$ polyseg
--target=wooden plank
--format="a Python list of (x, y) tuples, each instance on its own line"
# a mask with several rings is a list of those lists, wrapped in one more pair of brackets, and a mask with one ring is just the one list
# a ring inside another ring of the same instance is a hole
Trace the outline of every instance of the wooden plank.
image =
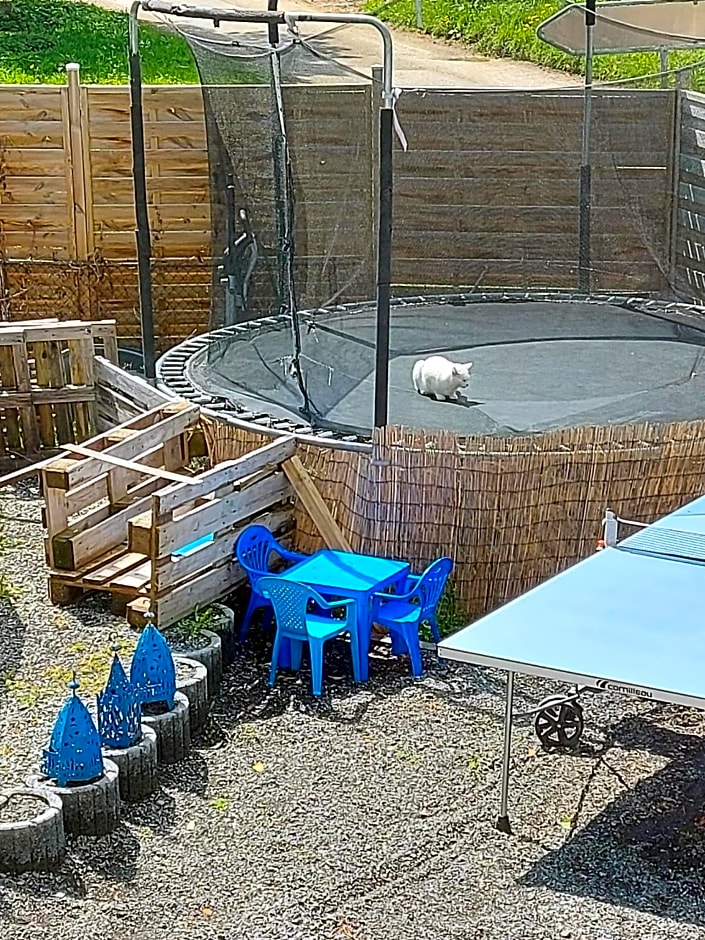
[(113, 590), (129, 589), (140, 590), (148, 586), (151, 576), (151, 562), (148, 559), (139, 565), (112, 578), (109, 587)]
[(196, 606), (208, 604), (227, 596), (246, 580), (238, 567), (233, 567), (228, 559), (222, 564), (213, 568), (174, 591), (171, 591), (161, 598), (150, 597), (151, 609), (155, 613), (161, 628), (165, 628), (177, 620), (193, 611)]
[(150, 557), (153, 555), (153, 533), (154, 529), (153, 518), (153, 509), (131, 519), (128, 524), (127, 544), (130, 551), (142, 553)]
[(12, 203), (30, 206), (50, 205), (67, 206), (68, 194), (65, 186), (60, 186), (58, 179), (48, 179), (44, 177), (25, 177), (11, 176), (5, 180), (2, 196), (2, 204)]
[(106, 563), (101, 565), (82, 576), (82, 581), (87, 584), (92, 585), (108, 585), (111, 580), (131, 569), (143, 564), (147, 559), (145, 555), (129, 551), (118, 555)]
[(68, 367), (70, 380), (73, 385), (86, 387), (90, 392), (90, 399), (85, 403), (77, 403), (74, 408), (77, 441), (84, 441), (96, 432), (96, 409), (94, 383), (93, 354), (93, 338), (81, 341), (68, 341)]
[[(216, 567), (223, 561), (234, 558), (234, 544), (246, 525), (228, 527), (214, 534), (214, 541), (187, 555), (169, 555), (153, 567), (152, 581), (153, 592), (157, 595), (162, 595), (180, 586), (187, 580), (212, 567)], [(263, 525), (276, 535), (293, 523), (292, 507), (287, 507), (264, 513), (257, 517), (257, 523)]]
[[(5, 443), (10, 450), (21, 451), (23, 446), (23, 442), (20, 432), (20, 423), (17, 410), (7, 406), (4, 413), (5, 437)], [(3, 391), (16, 389), (18, 384), (15, 372), (14, 359), (11, 348), (2, 343), (0, 347), (0, 379)], [(25, 349), (25, 359), (27, 358)]]
[[(133, 461), (142, 453), (183, 432), (197, 422), (200, 413), (198, 407), (175, 402), (158, 409), (163, 415), (160, 420), (133, 434), (118, 443), (101, 449), (101, 456), (116, 457), (122, 460)], [(96, 471), (96, 465), (93, 457), (84, 460), (59, 463), (49, 469), (53, 476), (55, 487), (60, 485), (65, 489), (71, 489), (88, 480)], [(85, 444), (92, 451), (98, 447), (91, 447), (92, 441)]]
[[(94, 394), (89, 388), (83, 387), (74, 388), (69, 385), (63, 388), (33, 389), (29, 392), (0, 392), (0, 408), (9, 408), (26, 409), (34, 403), (35, 405), (70, 404), (93, 401)], [(18, 347), (12, 347), (12, 352), (20, 356), (21, 352)]]
[(119, 511), (99, 521), (82, 531), (67, 530), (54, 536), (52, 540), (54, 559), (54, 567), (60, 570), (75, 570), (126, 541), (128, 520), (132, 517), (148, 509), (151, 501), (151, 496), (146, 496)]
[(235, 525), (292, 497), (292, 492), (288, 482), (282, 473), (274, 473), (242, 491), (237, 491), (227, 496), (212, 500), (182, 515), (177, 519), (158, 524), (155, 528), (155, 551), (157, 560), (169, 555), (192, 542), (209, 535), (227, 525)]
[(328, 548), (346, 551), (352, 551), (350, 544), (338, 526), (310, 476), (298, 456), (294, 455), (282, 464), (283, 471), (294, 489), (296, 495), (318, 529)]
[(164, 469), (133, 461), (126, 460), (115, 456), (107, 452), (100, 452), (75, 444), (66, 444), (64, 450), (97, 460), (98, 462), (105, 463), (169, 481), (190, 484), (194, 482), (194, 478), (181, 474), (176, 474)]
[[(12, 354), (13, 366), (18, 393), (27, 396), (28, 400), (26, 404), (18, 407), (22, 430), (25, 454), (29, 456), (37, 453), (40, 448), (40, 440), (32, 394), (32, 388), (26, 347), (12, 346)], [(11, 392), (6, 394), (3, 390), (0, 394), (0, 408), (4, 398), (7, 402), (6, 396), (12, 396)]]
[[(394, 196), (400, 204), (404, 202), (406, 206), (459, 204), (466, 208), (494, 206), (574, 206), (577, 200), (578, 172), (571, 178), (552, 180), (544, 179), (539, 183), (526, 178), (520, 180), (480, 178), (451, 179), (440, 177), (423, 177), (419, 175), (412, 179), (397, 179)], [(655, 198), (661, 205), (664, 201), (663, 190), (668, 177), (666, 164), (660, 167), (646, 168), (633, 173), (594, 180), (593, 203), (596, 207), (622, 206)]]
[[(65, 402), (59, 401), (60, 391), (67, 383), (64, 367), (64, 358), (62, 352), (62, 346), (57, 342), (48, 343), (48, 359), (49, 387), (55, 390), (53, 403), (54, 421), (58, 443), (62, 444), (74, 440), (74, 430), (69, 407)], [(43, 346), (45, 344), (35, 344), (35, 350), (37, 345)]]
[(181, 486), (168, 487), (156, 494), (154, 505), (155, 518), (160, 519), (177, 509), (192, 502), (196, 499), (208, 496), (224, 485), (239, 483), (256, 474), (268, 469), (273, 469), (296, 452), (296, 440), (292, 435), (278, 439), (237, 459), (220, 464), (190, 480), (188, 488)]
[(173, 401), (173, 398), (151, 385), (138, 375), (132, 375), (101, 356), (95, 356), (95, 375), (97, 384), (109, 390), (115, 389), (131, 401), (135, 402), (141, 408), (155, 408)]
[[(395, 249), (400, 259), (406, 260), (419, 256), (425, 248), (429, 252), (422, 266), (428, 269), (429, 259), (441, 256), (443, 261), (476, 261), (481, 259), (512, 262), (519, 258), (525, 261), (545, 262), (555, 260), (576, 259), (578, 252), (578, 231), (572, 233), (544, 235), (539, 241), (529, 238), (521, 233), (494, 236), (489, 234), (475, 236), (465, 233), (445, 232), (442, 236), (442, 243), (419, 243), (418, 237), (412, 233), (395, 235)], [(617, 235), (595, 236), (592, 242), (592, 258), (596, 261), (606, 257), (615, 262), (650, 262), (653, 258), (653, 246), (648, 246), (636, 240)]]
[(88, 482), (72, 490), (66, 492), (66, 503), (69, 516), (73, 516), (83, 512), (90, 507), (102, 502), (109, 503), (109, 498), (107, 482), (108, 474), (104, 472), (97, 475)]

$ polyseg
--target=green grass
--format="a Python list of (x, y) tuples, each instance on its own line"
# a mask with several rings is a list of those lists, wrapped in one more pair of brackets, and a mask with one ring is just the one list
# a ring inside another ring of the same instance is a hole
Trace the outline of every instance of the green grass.
[[(562, 0), (423, 0), (424, 30), (433, 36), (458, 40), (470, 44), (480, 54), (526, 61), (574, 74), (581, 74), (584, 68), (584, 58), (567, 55), (547, 44), (536, 35), (537, 26), (564, 6)], [(628, 55), (612, 55), (596, 56), (594, 63), (594, 77), (601, 81), (632, 79), (660, 72), (660, 63), (658, 53), (636, 53)], [(392, 24), (412, 29), (416, 27), (416, 8), (414, 0), (368, 0), (364, 10)], [(676, 68), (699, 62), (705, 63), (705, 54), (696, 52), (677, 52), (670, 55), (669, 68)], [(694, 75), (693, 87), (705, 86), (705, 75)], [(658, 87), (658, 78), (641, 81), (640, 86)]]
[[(0, 84), (65, 84), (65, 65), (74, 61), (81, 66), (81, 81), (90, 84), (125, 84), (128, 80), (128, 14), (104, 9), (95, 5), (71, 0), (11, 0), (0, 3)], [(198, 83), (198, 75), (192, 55), (187, 45), (180, 37), (168, 34), (150, 25), (142, 25), (139, 30), (144, 84), (171, 84)]]

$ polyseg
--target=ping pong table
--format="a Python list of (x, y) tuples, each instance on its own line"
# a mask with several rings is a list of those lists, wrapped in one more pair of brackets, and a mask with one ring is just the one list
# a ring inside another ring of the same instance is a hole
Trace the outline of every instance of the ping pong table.
[[(500, 808), (496, 824), (500, 831), (512, 833), (507, 809), (515, 674), (519, 673), (567, 682), (576, 687), (572, 695), (553, 698), (567, 703), (568, 720), (563, 730), (566, 744), (576, 743), (582, 730), (582, 712), (574, 706), (582, 685), (585, 690), (606, 690), (648, 700), (661, 701), (705, 709), (705, 626), (702, 609), (705, 586), (705, 495), (648, 526), (585, 559), (440, 642), (437, 654), (446, 659), (503, 669), (507, 673)], [(558, 720), (558, 713), (547, 709), (548, 719)]]

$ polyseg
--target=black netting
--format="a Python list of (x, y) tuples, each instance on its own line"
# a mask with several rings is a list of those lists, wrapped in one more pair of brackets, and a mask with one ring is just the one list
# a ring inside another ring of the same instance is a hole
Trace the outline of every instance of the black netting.
[[(584, 95), (580, 83), (544, 90), (404, 89), (395, 101), (393, 294), (389, 421), (479, 433), (520, 433), (576, 424), (699, 417), (702, 341), (696, 305), (705, 300), (705, 251), (699, 244), (705, 222), (696, 205), (705, 198), (699, 149), (705, 118), (674, 83), (652, 77), (637, 87), (606, 84), (594, 87), (586, 156)], [(203, 84), (211, 181), (212, 239), (211, 343), (190, 365), (191, 379), (207, 393), (225, 398), (240, 414), (268, 414), (321, 428), (364, 435), (372, 424), (375, 358), (376, 243), (379, 206), (379, 82), (351, 72), (345, 26), (296, 36), (239, 25), (222, 32), (178, 24), (194, 51)], [(415, 361), (434, 354), (474, 363), (473, 378), (461, 406), (450, 409), (415, 393), (410, 376)]]

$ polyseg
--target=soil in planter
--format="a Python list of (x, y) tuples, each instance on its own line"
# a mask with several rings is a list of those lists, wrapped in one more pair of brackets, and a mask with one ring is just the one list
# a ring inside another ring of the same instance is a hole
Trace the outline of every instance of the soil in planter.
[(13, 795), (0, 797), (0, 824), (11, 824), (33, 819), (45, 811), (48, 805), (46, 801), (39, 796), (34, 796), (26, 794)]
[(175, 659), (175, 666), (177, 685), (181, 682), (190, 680), (193, 676), (196, 669), (191, 663), (185, 662), (183, 660)]
[(188, 654), (188, 652), (194, 651), (206, 648), (209, 643), (209, 638), (203, 634), (199, 633), (194, 633), (187, 629), (182, 629), (176, 625), (163, 631), (165, 637), (171, 649), (174, 653)]
[(142, 705), (142, 715), (149, 717), (154, 717), (162, 715), (170, 711), (170, 710), (166, 702), (160, 702), (156, 703), (150, 703)]

